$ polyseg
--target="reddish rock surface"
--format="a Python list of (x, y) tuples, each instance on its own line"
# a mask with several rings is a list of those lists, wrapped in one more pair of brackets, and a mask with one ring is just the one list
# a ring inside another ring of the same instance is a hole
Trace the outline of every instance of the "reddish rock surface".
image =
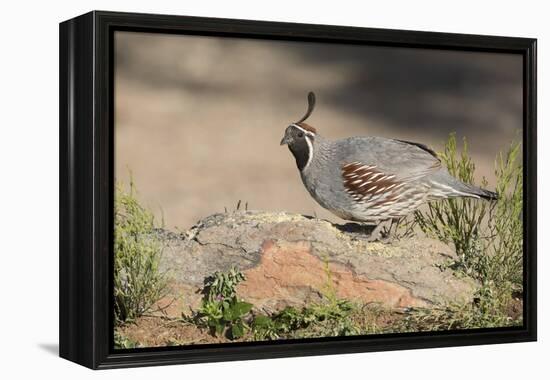
[(283, 306), (303, 306), (304, 302), (318, 301), (325, 293), (332, 291), (340, 298), (366, 303), (377, 302), (387, 306), (400, 308), (418, 306), (427, 306), (425, 301), (412, 295), (411, 290), (398, 284), (382, 280), (372, 280), (363, 275), (356, 274), (351, 267), (336, 263), (330, 263), (319, 258), (311, 253), (312, 248), (310, 242), (276, 242), (268, 240), (262, 246), (262, 254), (260, 264), (255, 267), (245, 271), (246, 281), (238, 287), (238, 292), (241, 297), (254, 304), (257, 308), (266, 309), (279, 309)]

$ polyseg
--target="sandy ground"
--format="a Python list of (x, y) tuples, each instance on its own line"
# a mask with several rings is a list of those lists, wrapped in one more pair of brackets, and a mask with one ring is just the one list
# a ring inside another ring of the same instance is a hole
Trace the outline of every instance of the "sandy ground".
[(315, 90), (318, 100), (317, 109), (308, 121), (325, 137), (334, 139), (355, 135), (377, 135), (427, 143), (439, 151), (450, 132), (456, 132), (459, 138), (467, 137), (480, 176), (488, 176), (490, 189), (494, 186), (493, 161), (498, 151), (504, 149), (521, 128), (521, 58), (515, 55), (374, 47), (342, 46), (323, 44), (126, 33), (116, 35), (116, 148), (115, 155), (117, 180), (127, 182), (131, 172), (138, 188), (140, 198), (170, 228), (185, 230), (204, 216), (234, 207), (240, 199), (252, 209), (296, 212), (338, 220), (313, 201), (304, 189), (290, 151), (278, 145), (286, 126), (305, 113), (307, 91)]

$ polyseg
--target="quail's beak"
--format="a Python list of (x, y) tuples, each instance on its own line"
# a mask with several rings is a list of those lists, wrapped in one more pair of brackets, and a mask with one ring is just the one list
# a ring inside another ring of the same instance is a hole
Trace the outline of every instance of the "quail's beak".
[(280, 145), (287, 145), (292, 142), (292, 138), (289, 133), (286, 133), (289, 131), (285, 131), (285, 135), (284, 136), (280, 142)]

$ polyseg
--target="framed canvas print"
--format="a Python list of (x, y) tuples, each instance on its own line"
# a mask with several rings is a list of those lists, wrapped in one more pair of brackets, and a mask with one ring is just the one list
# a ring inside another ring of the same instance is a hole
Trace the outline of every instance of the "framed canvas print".
[(466, 35), (95, 11), (60, 23), (60, 356), (91, 368), (106, 368), (529, 341), (536, 340), (536, 39)]

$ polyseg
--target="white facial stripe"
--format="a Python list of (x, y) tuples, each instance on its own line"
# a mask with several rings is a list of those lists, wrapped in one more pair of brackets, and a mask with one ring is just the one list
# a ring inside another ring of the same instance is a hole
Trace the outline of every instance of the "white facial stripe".
[(313, 155), (313, 145), (311, 141), (310, 140), (310, 135), (309, 137), (306, 133), (305, 139), (307, 143), (308, 147), (308, 159), (306, 164), (302, 170), (303, 171), (305, 171), (307, 169), (311, 162)]
[(308, 131), (301, 127), (296, 124), (291, 124), (291, 126), (293, 126), (297, 128), (306, 134), (306, 136), (309, 136), (314, 137), (315, 135), (315, 134), (309, 131)]

